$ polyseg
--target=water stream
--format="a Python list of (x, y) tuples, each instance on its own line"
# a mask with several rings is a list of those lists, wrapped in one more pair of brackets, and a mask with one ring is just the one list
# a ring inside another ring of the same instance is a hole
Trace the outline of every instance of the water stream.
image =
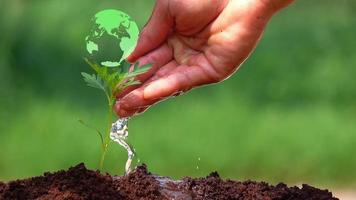
[(128, 131), (128, 124), (129, 118), (121, 118), (123, 119), (118, 119), (114, 124), (113, 122), (112, 127), (110, 133), (110, 139), (117, 143), (126, 149), (126, 150), (128, 154), (128, 158), (126, 162), (125, 169), (125, 174), (127, 174), (131, 172), (131, 166), (133, 159), (135, 155), (134, 149), (128, 144), (126, 140), (127, 140), (129, 132)]

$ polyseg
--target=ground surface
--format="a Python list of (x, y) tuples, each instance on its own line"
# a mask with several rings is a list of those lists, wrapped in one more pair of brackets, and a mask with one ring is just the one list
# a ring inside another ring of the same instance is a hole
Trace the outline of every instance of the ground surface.
[(230, 199), (251, 200), (287, 199), (290, 200), (334, 200), (331, 193), (326, 190), (320, 190), (304, 184), (302, 188), (294, 187), (289, 188), (284, 184), (279, 184), (275, 186), (271, 186), (266, 183), (249, 181), (239, 182), (228, 180), (222, 180), (216, 172), (212, 173), (205, 178), (193, 178), (187, 177), (179, 181), (174, 181), (168, 178), (163, 177), (159, 177), (148, 172), (146, 166), (140, 166), (135, 171), (124, 177), (113, 177), (109, 175), (103, 175), (98, 172), (85, 169), (84, 163), (71, 168), (67, 171), (61, 171), (54, 173), (46, 173), (42, 176), (21, 180), (13, 181), (6, 184), (0, 183), (0, 200), (15, 199), (37, 199), (41, 200), (70, 199), (76, 200), (87, 199), (102, 199), (135, 200), (139, 199), (146, 200), (156, 199), (195, 200), (226, 200)]

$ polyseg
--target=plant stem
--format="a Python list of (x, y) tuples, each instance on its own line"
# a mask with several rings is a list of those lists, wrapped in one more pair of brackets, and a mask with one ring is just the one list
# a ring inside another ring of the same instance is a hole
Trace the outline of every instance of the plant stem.
[(114, 99), (111, 94), (110, 97), (108, 94), (108, 105), (107, 122), (107, 126), (106, 133), (103, 146), (103, 149), (99, 165), (100, 172), (103, 168), (104, 162), (108, 149), (110, 141), (110, 134), (112, 123), (113, 114), (112, 112)]

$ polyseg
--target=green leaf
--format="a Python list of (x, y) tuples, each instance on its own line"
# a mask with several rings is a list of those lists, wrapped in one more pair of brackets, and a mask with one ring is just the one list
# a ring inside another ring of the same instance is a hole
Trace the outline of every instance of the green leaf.
[(111, 90), (111, 91), (115, 90), (116, 86), (123, 80), (123, 76), (118, 72), (115, 72), (113, 73), (109, 75), (108, 74), (107, 81), (107, 82)]
[(87, 84), (88, 86), (102, 90), (106, 93), (107, 93), (107, 90), (105, 84), (100, 77), (95, 75), (96, 74), (91, 75), (84, 72), (80, 73), (82, 74), (84, 80)]
[(135, 76), (143, 74), (150, 70), (152, 66), (152, 64), (147, 64), (140, 67), (139, 68), (139, 64), (137, 62), (134, 66), (134, 68), (132, 72), (128, 72), (125, 76), (125, 78), (128, 78), (135, 77)]
[(106, 148), (104, 146), (104, 139), (102, 133), (97, 129), (93, 127), (88, 125), (82, 120), (78, 120), (79, 124), (80, 123), (84, 126), (95, 131), (99, 136), (101, 140), (101, 142), (102, 148)]
[(95, 71), (98, 73), (100, 66), (100, 65), (94, 62), (91, 62), (88, 58), (84, 58), (85, 62)]
[(103, 79), (106, 80), (106, 79), (108, 75), (108, 68), (104, 66), (102, 66), (94, 62), (91, 62), (89, 59), (85, 58), (84, 59), (89, 66)]
[(131, 80), (125, 83), (123, 87), (124, 88), (135, 85), (139, 85), (142, 83), (140, 81), (133, 79), (131, 79)]
[(138, 62), (134, 64), (132, 71), (130, 73), (130, 68), (131, 64), (125, 60), (119, 67), (115, 68), (110, 68), (103, 66), (91, 61), (85, 57), (84, 59), (97, 74), (90, 75), (83, 72), (82, 75), (84, 79), (88, 86), (100, 89), (104, 91), (109, 99), (111, 95), (116, 95), (129, 86), (141, 84), (140, 82), (134, 79), (137, 75), (143, 74), (150, 70), (153, 64), (148, 64), (140, 66)]
[(121, 73), (128, 73), (131, 65), (131, 63), (130, 63), (125, 60), (124, 59), (120, 67), (121, 68), (117, 68), (121, 70)]

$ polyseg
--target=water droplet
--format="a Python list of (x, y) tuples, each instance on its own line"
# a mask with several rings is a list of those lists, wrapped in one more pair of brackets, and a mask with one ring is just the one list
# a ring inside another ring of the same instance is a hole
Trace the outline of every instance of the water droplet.
[(198, 165), (196, 166), (196, 170), (199, 170), (199, 163), (201, 159), (202, 158), (198, 157)]

